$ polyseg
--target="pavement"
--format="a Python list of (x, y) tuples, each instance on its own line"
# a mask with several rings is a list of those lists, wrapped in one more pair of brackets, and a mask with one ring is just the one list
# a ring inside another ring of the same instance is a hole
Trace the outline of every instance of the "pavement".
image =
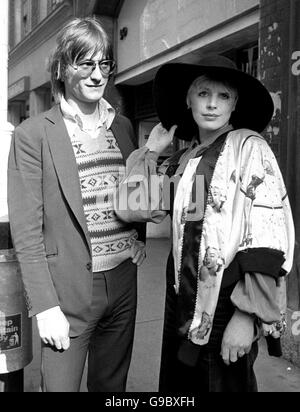
[[(138, 305), (135, 336), (132, 360), (128, 378), (127, 392), (158, 392), (158, 378), (160, 362), (160, 353), (163, 322), (165, 283), (165, 266), (170, 247), (170, 240), (166, 238), (152, 238), (147, 240), (147, 258), (139, 271), (138, 284)], [(283, 358), (270, 357), (267, 353), (264, 338), (260, 342), (259, 355), (255, 365), (256, 373), (260, 392), (300, 392), (300, 369)], [(40, 354), (39, 341), (34, 323), (33, 344), (34, 358), (30, 365), (25, 368), (25, 392), (39, 392), (39, 385), (40, 377), (39, 370)], [(86, 371), (85, 371), (81, 387), (81, 392), (87, 392), (86, 385)]]

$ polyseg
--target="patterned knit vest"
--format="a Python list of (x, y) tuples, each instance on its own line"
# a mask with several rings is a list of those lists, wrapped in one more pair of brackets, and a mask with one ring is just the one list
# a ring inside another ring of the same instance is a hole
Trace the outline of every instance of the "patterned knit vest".
[(93, 261), (93, 272), (109, 270), (117, 266), (127, 259), (131, 257), (130, 249), (137, 236), (136, 231), (120, 220), (119, 220), (114, 211), (113, 202), (113, 197), (117, 186), (125, 171), (125, 167), (123, 159), (115, 138), (111, 130), (101, 126), (97, 137), (93, 138), (87, 133), (77, 127), (74, 132), (71, 140), (78, 167), (84, 210), (91, 241)]

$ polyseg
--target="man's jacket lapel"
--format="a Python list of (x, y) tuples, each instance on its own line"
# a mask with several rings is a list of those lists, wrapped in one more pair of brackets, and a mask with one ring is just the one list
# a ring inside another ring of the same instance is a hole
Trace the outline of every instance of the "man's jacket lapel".
[(69, 205), (84, 233), (86, 238), (87, 244), (90, 250), (90, 243), (84, 210), (78, 173), (78, 169), (73, 149), (59, 106), (57, 105), (46, 113), (46, 134), (52, 156), (53, 161), (60, 184), (64, 195)]

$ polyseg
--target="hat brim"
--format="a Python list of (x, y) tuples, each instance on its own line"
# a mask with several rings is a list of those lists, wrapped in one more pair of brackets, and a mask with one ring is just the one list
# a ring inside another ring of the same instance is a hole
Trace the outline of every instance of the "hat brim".
[(178, 126), (174, 135), (180, 139), (190, 141), (198, 132), (198, 128), (193, 118), (191, 110), (187, 108), (186, 96), (191, 83), (198, 77), (205, 74), (219, 78), (223, 78), (235, 85), (238, 91), (238, 99), (235, 110), (232, 114), (230, 122), (235, 129), (246, 128), (261, 133), (269, 123), (274, 113), (274, 106), (272, 98), (267, 90), (258, 79), (239, 70), (230, 68), (193, 65), (182, 63), (169, 63), (162, 66), (158, 71), (154, 81), (153, 92), (154, 102), (159, 119), (163, 126), (167, 129), (176, 124)]

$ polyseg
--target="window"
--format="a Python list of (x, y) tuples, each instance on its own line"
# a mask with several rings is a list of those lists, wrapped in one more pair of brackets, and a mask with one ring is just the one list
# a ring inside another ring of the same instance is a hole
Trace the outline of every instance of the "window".
[(30, 9), (30, 0), (22, 0), (21, 17), (22, 37), (24, 37), (30, 32), (31, 28), (31, 21), (30, 16), (31, 18)]
[(231, 49), (223, 53), (224, 56), (234, 61), (239, 69), (255, 77), (259, 76), (258, 75), (258, 67), (259, 53), (258, 42), (253, 42), (240, 48)]
[(238, 50), (237, 55), (237, 62), (238, 68), (247, 73), (255, 77), (259, 76), (258, 75), (258, 44), (256, 43), (252, 45)]
[(40, 6), (41, 4), (40, 0), (31, 0), (31, 28), (33, 29), (37, 26), (40, 21)]
[(48, 14), (49, 14), (64, 1), (62, 0), (48, 0)]

